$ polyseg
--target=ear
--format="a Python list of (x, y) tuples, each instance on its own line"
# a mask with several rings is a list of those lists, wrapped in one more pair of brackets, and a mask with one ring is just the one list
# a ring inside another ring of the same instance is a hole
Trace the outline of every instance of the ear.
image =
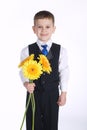
[(53, 34), (55, 32), (56, 28), (56, 26), (54, 26), (53, 30)]
[(35, 34), (35, 26), (32, 26), (32, 29)]

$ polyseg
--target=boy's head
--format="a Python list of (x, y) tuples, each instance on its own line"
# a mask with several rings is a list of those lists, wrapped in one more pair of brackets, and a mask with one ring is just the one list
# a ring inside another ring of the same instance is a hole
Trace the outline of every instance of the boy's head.
[(51, 12), (43, 10), (44, 11), (40, 11), (35, 14), (34, 19), (34, 25), (35, 25), (37, 20), (40, 19), (51, 19), (53, 23), (53, 26), (55, 21), (54, 16)]
[(41, 40), (43, 42), (47, 42), (51, 37), (55, 30), (54, 21), (54, 16), (51, 12), (47, 11), (39, 11), (39, 12), (35, 14), (34, 19), (34, 26), (32, 27), (34, 32), (40, 41)]

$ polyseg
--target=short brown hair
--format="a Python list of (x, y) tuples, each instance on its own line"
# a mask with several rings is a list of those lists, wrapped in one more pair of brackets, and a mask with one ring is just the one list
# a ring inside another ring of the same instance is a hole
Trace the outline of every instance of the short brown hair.
[(35, 21), (39, 19), (44, 19), (45, 18), (52, 19), (54, 25), (55, 19), (54, 21), (54, 16), (51, 12), (44, 10), (42, 11), (40, 11), (35, 14), (34, 19), (34, 24), (35, 26)]

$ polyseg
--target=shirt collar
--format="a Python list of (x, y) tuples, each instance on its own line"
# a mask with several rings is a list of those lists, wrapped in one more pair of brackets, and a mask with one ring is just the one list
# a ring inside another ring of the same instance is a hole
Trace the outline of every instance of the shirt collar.
[(41, 50), (42, 50), (42, 49), (41, 45), (45, 45), (44, 44), (48, 45), (47, 48), (48, 52), (49, 51), (52, 45), (52, 40), (50, 39), (51, 40), (47, 40), (49, 41), (45, 43), (38, 39), (37, 40), (37, 44)]

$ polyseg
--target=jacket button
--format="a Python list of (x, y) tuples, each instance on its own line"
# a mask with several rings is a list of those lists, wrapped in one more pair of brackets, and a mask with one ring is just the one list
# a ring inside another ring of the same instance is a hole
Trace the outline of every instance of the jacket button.
[(42, 81), (42, 84), (45, 84), (45, 81)]
[(41, 113), (41, 118), (43, 118), (43, 115)]

